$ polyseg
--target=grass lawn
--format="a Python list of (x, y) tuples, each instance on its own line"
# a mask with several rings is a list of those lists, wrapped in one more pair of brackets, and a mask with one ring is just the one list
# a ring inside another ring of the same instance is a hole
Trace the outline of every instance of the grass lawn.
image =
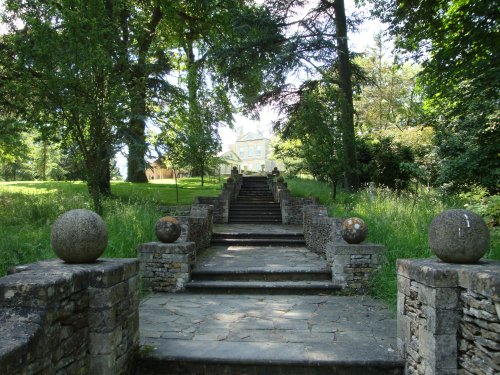
[[(374, 197), (370, 197), (368, 191), (363, 190), (355, 194), (350, 194), (340, 191), (335, 202), (331, 200), (331, 187), (327, 184), (305, 179), (286, 178), (288, 186), (293, 196), (316, 196), (320, 198), (321, 203), (327, 205), (330, 216), (345, 217), (360, 217), (365, 221), (368, 227), (368, 236), (366, 241), (384, 245), (386, 249), (385, 260), (380, 272), (374, 277), (372, 291), (374, 296), (384, 299), (395, 306), (397, 289), (395, 263), (398, 258), (420, 258), (433, 256), (427, 241), (428, 228), (433, 218), (444, 210), (452, 208), (464, 208), (466, 202), (458, 197), (443, 197), (434, 192), (428, 193), (422, 193), (417, 197), (408, 193), (397, 194), (389, 189), (378, 189)], [(491, 243), (487, 258), (500, 260), (500, 228), (491, 228)]]
[[(59, 215), (71, 209), (80, 208), (92, 209), (92, 203), (85, 182), (0, 182), (0, 276), (4, 275), (9, 267), (55, 257), (50, 245), (50, 227)], [(112, 190), (114, 197), (105, 199), (103, 217), (108, 226), (109, 242), (104, 257), (135, 257), (137, 245), (141, 243), (154, 240), (154, 224), (162, 214), (158, 209), (159, 204), (176, 205), (191, 204), (195, 196), (215, 196), (219, 194), (220, 188), (218, 181), (205, 181), (205, 187), (200, 187), (200, 178), (187, 178), (179, 180), (179, 201), (177, 202), (174, 180), (164, 180), (148, 184), (135, 184), (123, 182), (112, 182)]]

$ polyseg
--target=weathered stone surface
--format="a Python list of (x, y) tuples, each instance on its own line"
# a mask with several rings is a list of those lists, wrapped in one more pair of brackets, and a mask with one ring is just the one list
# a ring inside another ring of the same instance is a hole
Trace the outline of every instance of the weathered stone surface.
[(196, 259), (196, 245), (192, 242), (178, 242), (172, 243), (165, 243), (155, 242), (143, 244), (139, 246), (138, 252), (143, 282), (143, 289), (147, 291), (162, 292), (174, 292), (184, 290), (186, 283), (190, 281), (190, 275)]
[(407, 360), (408, 373), (420, 374), (496, 374), (500, 369), (500, 324), (495, 302), (498, 297), (498, 289), (500, 274), (500, 263), (493, 261), (483, 261), (477, 264), (450, 264), (434, 259), (423, 259), (419, 260), (398, 260), (398, 348)]
[(332, 280), (336, 284), (355, 289), (359, 292), (366, 291), (369, 280), (373, 273), (379, 269), (381, 259), (383, 255), (384, 246), (375, 244), (350, 244), (334, 242), (329, 242), (326, 247), (326, 257), (328, 262), (332, 268)]
[(455, 263), (473, 263), (480, 259), (487, 251), (489, 247), (490, 237), (489, 230), (483, 220), (480, 216), (470, 211), (461, 209), (454, 209), (445, 211), (434, 218), (430, 226), (428, 235), (430, 248), (439, 258), (446, 262)]
[(157, 222), (155, 226), (155, 232), (158, 239), (162, 242), (167, 243), (171, 243), (177, 240), (181, 234), (181, 226), (178, 220), (171, 216), (167, 216), (160, 218)]
[(366, 237), (368, 232), (367, 227), (365, 223), (362, 219), (355, 217), (349, 218), (344, 220), (342, 224), (341, 234), (343, 239), (350, 244), (358, 244), (362, 242)]
[(84, 263), (93, 262), (103, 254), (108, 242), (107, 226), (100, 216), (93, 212), (85, 209), (75, 209), (67, 212), (58, 217), (52, 226), (51, 235), (51, 244), (57, 256), (68, 263)]
[[(96, 373), (131, 374), (133, 370), (133, 358), (138, 345), (138, 318), (137, 261), (130, 259), (106, 259), (90, 264), (66, 264), (59, 260), (40, 262), (17, 268), (17, 272), (0, 279), (0, 324), (0, 373), (13, 375), (34, 373), (49, 374)], [(97, 352), (106, 351), (112, 372), (102, 370)], [(104, 346), (99, 338), (108, 336), (113, 337), (114, 346)], [(27, 282), (28, 287), (22, 285)]]

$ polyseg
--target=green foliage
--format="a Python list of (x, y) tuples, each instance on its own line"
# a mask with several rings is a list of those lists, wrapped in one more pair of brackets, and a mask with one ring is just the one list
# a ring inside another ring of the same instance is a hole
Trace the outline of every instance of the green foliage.
[[(409, 193), (403, 193), (397, 194), (388, 188), (378, 188), (373, 197), (368, 190), (363, 190), (356, 194), (351, 194), (340, 192), (336, 201), (331, 200), (328, 184), (309, 180), (288, 178), (287, 182), (291, 193), (296, 196), (305, 196), (314, 195), (320, 198), (321, 203), (328, 205), (330, 216), (343, 217), (349, 217), (356, 216), (361, 218), (367, 223), (368, 229), (367, 241), (381, 244), (385, 246), (385, 259), (380, 270), (372, 280), (372, 294), (387, 301), (395, 306), (397, 293), (396, 272), (395, 263), (398, 258), (417, 258), (428, 257), (432, 255), (428, 245), (428, 228), (433, 218), (438, 214), (447, 209), (464, 207), (464, 198), (453, 196), (442, 196), (433, 191), (426, 193), (422, 192), (417, 195)], [(497, 228), (492, 228), (490, 250), (486, 256), (491, 259), (500, 259), (500, 234)], [(497, 197), (491, 197), (493, 202), (498, 202)]]
[(358, 153), (358, 165), (360, 169), (360, 181), (363, 183), (374, 182), (379, 186), (384, 186), (392, 188), (405, 189), (408, 187), (411, 177), (417, 172), (411, 167), (414, 167), (414, 156), (410, 147), (401, 144), (390, 137), (381, 137), (373, 138), (365, 136), (359, 138), (357, 147)]
[[(309, 173), (318, 179), (332, 182), (335, 186), (344, 173), (342, 135), (340, 124), (340, 106), (341, 96), (338, 86), (330, 81), (319, 82), (315, 81), (308, 81), (302, 85), (299, 98), (295, 104), (287, 108), (288, 116), (287, 121), (278, 122), (274, 127), (279, 131), (280, 137), (289, 143), (278, 142), (274, 144), (274, 157), (283, 158), (287, 164), (287, 169), (295, 167), (294, 173), (302, 172)], [(294, 165), (291, 164), (291, 160), (301, 160)], [(292, 148), (296, 145), (301, 147)]]
[[(2, 239), (0, 246), (0, 276), (4, 276), (8, 268), (17, 265), (55, 257), (50, 245), (50, 230), (52, 224), (59, 215), (71, 209), (80, 208), (92, 209), (93, 204), (88, 194), (84, 183), (54, 182), (18, 182), (16, 183), (0, 183), (0, 235)], [(136, 257), (137, 244), (154, 241), (154, 224), (162, 214), (158, 208), (158, 204), (191, 204), (195, 195), (214, 196), (219, 193), (219, 184), (206, 184), (204, 188), (199, 187), (199, 178), (180, 179), (180, 201), (176, 202), (174, 184), (135, 184), (123, 182), (113, 183), (113, 190), (117, 197), (104, 200), (104, 219), (108, 225), (109, 241), (104, 257)]]
[(419, 75), (419, 81), (424, 93), (424, 109), (429, 121), (436, 129), (436, 143), (439, 159), (439, 182), (456, 191), (473, 188), (477, 185), (483, 186), (492, 194), (497, 193), (500, 185), (500, 160), (498, 156), (500, 133), (498, 104), (499, 100), (500, 69), (498, 63), (500, 56), (500, 45), (498, 41), (498, 3), (486, 0), (420, 1), (413, 0), (391, 1), (372, 0), (379, 15), (390, 24), (391, 34), (396, 37), (398, 48), (411, 53), (422, 62), (422, 70)]
[(401, 63), (399, 55), (389, 56), (386, 52), (386, 47), (383, 43), (381, 33), (375, 35), (376, 48), (369, 49), (366, 54), (355, 59), (356, 64), (365, 72), (365, 79), (359, 83), (361, 90), (356, 96), (354, 104), (356, 115), (357, 125), (362, 131), (367, 132), (379, 131), (383, 129), (401, 130), (405, 127), (421, 125), (422, 117), (422, 98), (416, 83), (416, 76), (420, 69), (419, 65), (412, 63)]

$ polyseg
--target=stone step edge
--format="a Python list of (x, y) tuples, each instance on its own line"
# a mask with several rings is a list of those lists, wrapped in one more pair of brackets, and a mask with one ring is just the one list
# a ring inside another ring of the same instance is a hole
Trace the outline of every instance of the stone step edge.
[(240, 268), (222, 269), (213, 268), (209, 269), (195, 269), (192, 271), (192, 275), (226, 275), (237, 274), (241, 275), (252, 274), (269, 274), (271, 275), (275, 274), (279, 275), (286, 274), (330, 274), (331, 270), (327, 268), (321, 269), (306, 269), (284, 268), (277, 269), (263, 268), (258, 268), (254, 269), (250, 268)]
[(211, 240), (211, 244), (216, 244), (221, 243), (228, 244), (241, 243), (264, 244), (273, 244), (277, 243), (284, 244), (285, 247), (288, 244), (297, 244), (306, 245), (305, 240), (301, 239), (282, 239), (272, 238), (274, 239), (260, 238), (255, 239), (247, 238), (216, 238)]
[(205, 289), (209, 288), (220, 289), (224, 289), (228, 288), (235, 289), (282, 289), (305, 290), (311, 289), (332, 290), (339, 290), (343, 287), (334, 284), (330, 281), (192, 281), (186, 284), (187, 289), (194, 288), (201, 288)]

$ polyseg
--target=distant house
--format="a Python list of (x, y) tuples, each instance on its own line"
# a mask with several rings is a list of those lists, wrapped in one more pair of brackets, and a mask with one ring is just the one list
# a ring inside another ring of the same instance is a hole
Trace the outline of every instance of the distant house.
[(156, 160), (156, 161), (150, 164), (149, 168), (146, 169), (146, 175), (148, 179), (149, 180), (153, 180), (168, 179), (173, 178), (173, 170), (169, 168), (166, 167), (164, 163), (159, 160)]
[(270, 139), (265, 137), (260, 131), (244, 133), (242, 128), (237, 128), (238, 133), (236, 142), (230, 146), (230, 150), (220, 156), (222, 157), (227, 156), (229, 166), (228, 173), (221, 172), (224, 174), (228, 174), (232, 167), (235, 166), (242, 172), (269, 172), (276, 166), (276, 162), (269, 158), (271, 150)]

